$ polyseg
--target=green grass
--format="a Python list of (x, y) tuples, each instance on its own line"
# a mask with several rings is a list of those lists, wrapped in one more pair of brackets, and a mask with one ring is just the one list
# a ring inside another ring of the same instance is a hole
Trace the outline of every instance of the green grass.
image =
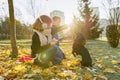
[[(97, 74), (100, 74), (101, 73), (109, 79), (107, 80), (119, 80), (120, 78), (120, 45), (116, 48), (111, 48), (109, 44), (105, 41), (101, 40), (103, 41), (95, 40), (96, 41), (91, 40), (87, 42), (86, 46), (88, 49), (92, 57), (93, 63), (93, 65), (94, 63), (93, 68), (96, 69)], [(70, 47), (72, 47), (71, 44), (61, 44), (61, 47), (65, 53), (67, 52), (68, 54), (66, 55), (68, 59), (73, 59), (73, 57), (71, 53), (72, 48)], [(109, 68), (113, 70), (113, 74), (112, 71), (110, 72), (103, 72), (108, 68)], [(115, 60), (119, 62), (119, 64), (112, 64), (111, 61), (114, 60)], [(102, 65), (101, 64), (105, 66), (106, 67), (102, 68), (98, 67), (98, 65)], [(99, 63), (98, 64), (97, 60), (101, 60), (104, 62)], [(115, 66), (119, 67), (119, 69), (115, 69)]]
[[(107, 40), (89, 40), (86, 45), (86, 49), (87, 47), (89, 51), (92, 58), (93, 64), (92, 70), (93, 69), (96, 71), (91, 71), (86, 68), (82, 69), (81, 70), (80, 66), (77, 66), (77, 69), (74, 71), (72, 72), (75, 72), (78, 76), (79, 77), (84, 76), (82, 75), (88, 73), (92, 75), (92, 80), (93, 80), (94, 77), (100, 74), (103, 76), (107, 77), (108, 79), (109, 80), (120, 80), (120, 44), (117, 48), (111, 48), (109, 44), (105, 41)], [(60, 47), (64, 52), (68, 60), (73, 60), (76, 58), (72, 55), (71, 51), (72, 53), (72, 41), (70, 40), (65, 40), (60, 43)], [(17, 41), (18, 43), (20, 48), (28, 50), (29, 48), (30, 50), (31, 40), (19, 40)], [(9, 46), (7, 45), (11, 45), (10, 44), (8, 40), (4, 41), (0, 41), (0, 43), (2, 43), (3, 45), (0, 44), (0, 48), (3, 49), (8, 49)], [(112, 62), (113, 60), (119, 62), (119, 63), (117, 63), (113, 64)], [(101, 62), (98, 62), (98, 60), (101, 60)], [(111, 69), (107, 71), (106, 71), (107, 69)], [(81, 57), (76, 57), (79, 58)], [(102, 65), (103, 67), (100, 66)], [(82, 79), (85, 80), (87, 79)], [(24, 53), (23, 51), (22, 53)], [(63, 80), (65, 80), (64, 78)], [(27, 51), (26, 52), (27, 54)]]

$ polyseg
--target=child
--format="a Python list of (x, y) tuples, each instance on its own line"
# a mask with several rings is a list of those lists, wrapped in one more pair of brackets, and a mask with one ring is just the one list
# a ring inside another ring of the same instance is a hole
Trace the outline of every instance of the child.
[(87, 49), (88, 48), (85, 48), (86, 41), (84, 37), (81, 33), (77, 33), (73, 43), (72, 49), (73, 47), (72, 53), (74, 56), (79, 55), (83, 56), (82, 57), (81, 65), (85, 67), (91, 67), (92, 65), (92, 60), (90, 55)]
[(33, 29), (34, 33), (32, 37), (31, 53), (32, 58), (36, 59), (35, 60), (34, 63), (44, 67), (48, 66), (48, 63), (51, 61), (54, 65), (56, 64), (60, 64), (61, 62), (64, 58), (64, 56), (62, 55), (58, 55), (60, 54), (64, 54), (58, 46), (56, 46), (56, 41), (52, 39), (51, 30), (51, 25), (52, 21), (50, 17), (46, 15), (42, 15), (40, 16), (39, 16), (36, 20), (33, 25)]

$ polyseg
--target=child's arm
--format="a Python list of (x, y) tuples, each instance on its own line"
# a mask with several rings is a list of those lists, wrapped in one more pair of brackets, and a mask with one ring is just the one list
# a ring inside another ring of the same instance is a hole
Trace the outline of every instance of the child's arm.
[(58, 26), (60, 27), (52, 28), (52, 32), (51, 33), (52, 35), (64, 30), (64, 29), (68, 28), (64, 26)]

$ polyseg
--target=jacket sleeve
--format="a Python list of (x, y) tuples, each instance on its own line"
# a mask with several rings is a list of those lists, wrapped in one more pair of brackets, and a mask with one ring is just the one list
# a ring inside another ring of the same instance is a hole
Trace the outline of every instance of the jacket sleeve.
[(31, 50), (32, 53), (31, 54), (32, 57), (35, 57), (35, 55), (38, 51), (40, 47), (40, 43), (39, 38), (37, 34), (38, 33), (34, 33), (32, 37), (32, 41)]
[(49, 45), (41, 46), (41, 41), (40, 43), (39, 36), (38, 37), (37, 33), (34, 33), (33, 37), (32, 38), (31, 53), (32, 51), (31, 56), (34, 57), (35, 57), (37, 53), (43, 52), (44, 51), (50, 47), (50, 43)]
[(56, 27), (54, 28), (52, 27), (51, 35), (52, 34), (53, 35), (67, 28), (63, 26), (58, 26), (60, 27)]

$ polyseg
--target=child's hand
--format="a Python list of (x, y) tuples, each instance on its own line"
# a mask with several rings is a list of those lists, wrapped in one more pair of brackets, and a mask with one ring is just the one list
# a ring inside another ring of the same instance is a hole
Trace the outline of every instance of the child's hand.
[(55, 45), (58, 41), (57, 39), (53, 38), (51, 42), (51, 45)]

